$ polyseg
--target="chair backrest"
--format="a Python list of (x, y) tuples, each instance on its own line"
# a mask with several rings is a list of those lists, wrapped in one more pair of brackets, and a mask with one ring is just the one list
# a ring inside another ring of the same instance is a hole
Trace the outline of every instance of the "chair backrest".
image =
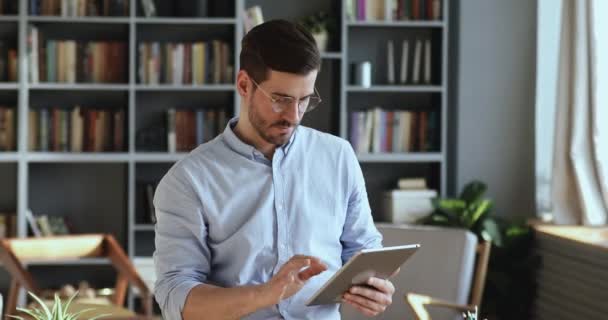
[(118, 274), (115, 286), (115, 294), (112, 302), (118, 306), (124, 306), (128, 285), (130, 283), (138, 288), (142, 297), (144, 314), (150, 315), (152, 311), (152, 296), (148, 288), (121, 247), (113, 236), (108, 234), (91, 234), (89, 235), (75, 235), (35, 238), (16, 238), (0, 240), (0, 260), (12, 277), (11, 287), (5, 308), (6, 313), (15, 313), (18, 293), (21, 286), (35, 294), (40, 294), (41, 290), (32, 276), (25, 266), (28, 262), (37, 261), (48, 261), (59, 262), (69, 260), (105, 257), (109, 259), (113, 267), (117, 270)]
[[(405, 263), (400, 272), (392, 281), (396, 288), (393, 298), (393, 304), (381, 315), (376, 319), (414, 319), (414, 314), (410, 307), (403, 303), (403, 296), (411, 291), (439, 298), (461, 304), (468, 304), (475, 265), (475, 258), (477, 242), (477, 237), (469, 231), (458, 229), (421, 226), (399, 226), (384, 224), (376, 224), (384, 238), (382, 243), (386, 246), (420, 243), (421, 247), (415, 255)], [(438, 309), (430, 311), (433, 319), (461, 319), (460, 313), (450, 310)], [(367, 319), (348, 306), (343, 306), (342, 311), (342, 319)]]

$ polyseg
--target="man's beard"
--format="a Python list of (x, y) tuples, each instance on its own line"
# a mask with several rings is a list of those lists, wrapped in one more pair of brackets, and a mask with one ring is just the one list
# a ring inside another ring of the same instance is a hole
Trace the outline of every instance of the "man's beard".
[[(276, 146), (281, 146), (288, 142), (291, 137), (295, 131), (299, 123), (291, 123), (287, 121), (282, 120), (276, 122), (271, 125), (268, 125), (268, 122), (261, 117), (259, 111), (258, 107), (254, 105), (253, 101), (250, 101), (249, 108), (248, 116), (249, 120), (253, 127), (263, 140), (267, 142)], [(281, 127), (286, 126), (293, 127), (293, 129), (289, 135), (279, 135), (273, 136), (268, 134), (267, 130), (273, 127), (273, 126), (277, 126)]]

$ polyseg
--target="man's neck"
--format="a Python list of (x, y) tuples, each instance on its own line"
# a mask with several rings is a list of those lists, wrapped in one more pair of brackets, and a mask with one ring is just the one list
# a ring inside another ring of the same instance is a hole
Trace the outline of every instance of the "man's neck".
[(277, 147), (276, 146), (265, 141), (256, 131), (249, 122), (243, 121), (239, 119), (239, 120), (233, 130), (233, 131), (238, 138), (245, 143), (253, 146), (264, 155), (267, 159), (272, 160), (275, 151)]

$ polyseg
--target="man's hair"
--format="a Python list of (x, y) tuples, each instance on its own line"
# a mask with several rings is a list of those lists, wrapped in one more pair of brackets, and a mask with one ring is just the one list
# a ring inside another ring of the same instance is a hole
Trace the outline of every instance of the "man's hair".
[(251, 29), (242, 40), (242, 47), (240, 55), (240, 68), (245, 71), (258, 83), (264, 82), (270, 70), (305, 75), (314, 70), (320, 71), (321, 63), (320, 55), (314, 39), (310, 33), (300, 25), (284, 20), (270, 20)]

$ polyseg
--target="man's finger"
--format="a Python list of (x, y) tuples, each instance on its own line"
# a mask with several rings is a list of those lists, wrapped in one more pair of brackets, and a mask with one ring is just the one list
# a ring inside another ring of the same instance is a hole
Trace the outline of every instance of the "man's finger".
[(344, 296), (345, 300), (351, 303), (351, 305), (356, 305), (363, 309), (367, 309), (366, 310), (375, 314), (382, 312), (385, 310), (385, 306), (381, 305), (361, 296), (355, 295), (349, 293), (345, 293)]
[(367, 281), (366, 283), (370, 286), (371, 286), (384, 293), (393, 295), (394, 291), (394, 287), (392, 283), (388, 280), (381, 279), (376, 277), (370, 277)]
[(368, 317), (372, 317), (377, 315), (377, 313), (351, 300), (345, 299), (343, 299), (344, 302), (350, 305), (366, 316)]
[(306, 281), (312, 277), (321, 273), (327, 270), (327, 266), (321, 263), (312, 263), (308, 268), (304, 270), (299, 273), (299, 276), (302, 281)]

